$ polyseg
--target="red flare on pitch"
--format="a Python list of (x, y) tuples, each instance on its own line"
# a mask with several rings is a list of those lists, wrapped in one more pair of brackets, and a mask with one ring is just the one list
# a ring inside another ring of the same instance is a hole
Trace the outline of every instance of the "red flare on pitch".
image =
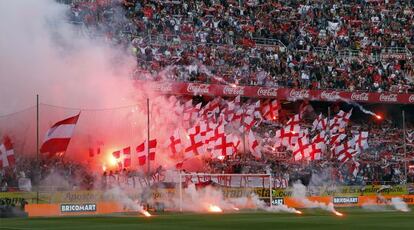
[(140, 211), (141, 213), (142, 214), (146, 217), (151, 217), (152, 216), (149, 212), (145, 210), (142, 210)]
[(343, 214), (337, 211), (334, 211), (334, 214), (338, 216), (343, 216)]
[(210, 204), (208, 208), (208, 211), (211, 212), (216, 213), (220, 213), (224, 211), (219, 207), (215, 205)]
[(299, 215), (303, 214), (301, 211), (297, 210), (294, 212), (297, 214), (301, 214)]

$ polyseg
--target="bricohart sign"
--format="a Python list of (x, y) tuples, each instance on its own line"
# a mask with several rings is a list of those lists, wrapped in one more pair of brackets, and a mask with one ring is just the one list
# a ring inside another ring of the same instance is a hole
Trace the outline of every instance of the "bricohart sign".
[(62, 213), (69, 212), (96, 212), (97, 208), (97, 206), (98, 205), (90, 203), (92, 204), (61, 204), (61, 211)]

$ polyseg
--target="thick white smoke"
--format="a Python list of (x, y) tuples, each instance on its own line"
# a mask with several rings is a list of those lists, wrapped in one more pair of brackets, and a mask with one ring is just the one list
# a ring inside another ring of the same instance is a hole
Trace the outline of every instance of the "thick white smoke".
[(307, 191), (306, 187), (302, 183), (298, 181), (293, 184), (293, 188), (292, 197), (303, 204), (306, 208), (319, 208), (333, 213), (335, 214), (339, 213), (335, 210), (333, 203), (326, 204), (321, 202), (313, 201), (309, 200), (306, 196), (306, 191)]
[(363, 209), (371, 211), (375, 211), (379, 212), (384, 211), (388, 211), (392, 209), (403, 212), (408, 212), (411, 210), (408, 206), (407, 203), (404, 202), (402, 198), (398, 197), (394, 197), (389, 200), (380, 194), (377, 194), (377, 199), (378, 199), (385, 205), (380, 205), (374, 200), (369, 201), (363, 204), (362, 207)]
[(40, 95), (42, 102), (52, 104), (78, 108), (98, 108), (134, 104), (130, 95), (134, 93), (134, 89), (128, 78), (134, 64), (133, 58), (104, 43), (103, 40), (86, 38), (76, 31), (80, 30), (68, 23), (65, 17), (68, 9), (66, 5), (59, 4), (52, 0), (27, 0), (23, 1), (1, 0), (0, 5), (0, 29), (2, 33), (0, 40), (0, 101), (1, 105), (0, 114), (6, 114), (30, 106), (34, 105), (36, 93)]
[(392, 198), (391, 199), (391, 203), (394, 208), (399, 211), (405, 212), (409, 212), (410, 210), (410, 209), (406, 203), (399, 197), (394, 197)]
[(116, 201), (123, 206), (123, 210), (126, 211), (131, 212), (131, 211), (135, 212), (139, 212), (146, 216), (151, 216), (144, 208), (140, 203), (140, 201), (136, 200), (135, 201), (130, 198), (123, 190), (122, 188), (118, 187), (114, 187), (114, 188), (107, 190), (104, 194), (104, 196), (108, 197), (115, 198), (115, 202)]
[(177, 209), (180, 207), (180, 203), (183, 211), (192, 212), (198, 212), (202, 213), (215, 211), (210, 208), (213, 207), (218, 207), (224, 211), (254, 210), (259, 210), (269, 212), (277, 212), (300, 213), (300, 212), (293, 208), (288, 207), (285, 205), (278, 205), (270, 207), (265, 202), (261, 200), (254, 194), (249, 195), (245, 197), (233, 198), (224, 198), (222, 191), (218, 188), (208, 186), (204, 188), (196, 189), (195, 184), (190, 184), (186, 189), (183, 189), (183, 195), (181, 201), (178, 194), (169, 202), (167, 202), (166, 206), (173, 209)]

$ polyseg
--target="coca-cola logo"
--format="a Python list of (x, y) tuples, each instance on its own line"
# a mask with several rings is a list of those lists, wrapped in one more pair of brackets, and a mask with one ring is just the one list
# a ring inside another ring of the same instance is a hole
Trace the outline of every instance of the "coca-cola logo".
[(187, 87), (187, 92), (195, 94), (209, 94), (209, 85), (201, 84), (189, 84)]
[(300, 99), (309, 98), (310, 94), (309, 90), (298, 90), (292, 89), (290, 92), (289, 97), (290, 95), (291, 99)]
[(339, 99), (340, 97), (340, 96), (339, 92), (335, 91), (330, 92), (326, 91), (322, 91), (320, 96), (321, 98), (322, 99), (330, 101), (334, 101)]
[(258, 97), (259, 96), (270, 97), (277, 97), (277, 88), (264, 88), (260, 87), (257, 92)]
[(239, 87), (225, 86), (223, 89), (223, 93), (229, 95), (244, 95), (244, 87)]
[(414, 104), (414, 94), (412, 94), (411, 96), (410, 94), (409, 101), (409, 102), (413, 102)]
[(171, 83), (160, 83), (162, 84), (158, 84), (154, 86), (155, 90), (163, 92), (172, 92), (173, 90), (173, 84)]
[(352, 93), (351, 96), (351, 100), (360, 101), (369, 101), (369, 94), (367, 93)]
[(380, 94), (379, 100), (383, 102), (397, 102), (397, 94)]

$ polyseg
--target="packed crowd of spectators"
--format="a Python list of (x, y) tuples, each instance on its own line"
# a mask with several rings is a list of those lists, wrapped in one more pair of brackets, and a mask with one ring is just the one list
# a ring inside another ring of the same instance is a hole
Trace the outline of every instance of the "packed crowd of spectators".
[[(414, 74), (411, 53), (414, 49), (414, 2), (393, 0), (292, 1), (230, 0), (180, 1), (138, 0), (74, 0), (70, 2), (69, 20), (79, 28), (79, 32), (89, 36), (104, 36), (109, 42), (125, 48), (136, 57), (137, 67), (133, 77), (137, 79), (187, 81), (227, 84), (259, 85), (319, 89), (331, 88), (345, 90), (414, 92), (413, 78)], [(360, 171), (357, 177), (351, 177), (347, 167), (339, 168), (337, 163), (322, 163), (303, 165), (291, 162), (291, 155), (284, 149), (272, 150), (271, 154), (263, 154), (263, 161), (255, 161), (250, 154), (239, 155), (229, 161), (208, 160), (204, 171), (214, 173), (273, 173), (275, 178), (281, 178), (290, 181), (299, 178), (305, 181), (324, 168), (332, 168), (333, 181), (338, 181), (343, 184), (388, 183), (397, 184), (405, 182), (405, 166), (402, 162), (404, 150), (402, 129), (390, 120), (379, 123), (353, 120), (351, 130), (367, 130), (370, 134), (368, 151), (360, 156)], [(74, 188), (92, 188), (96, 177), (80, 164), (62, 161), (42, 163), (39, 175), (35, 173), (38, 167), (34, 159), (18, 159), (17, 168), (2, 171), (0, 177), (0, 189), (4, 191), (19, 187), (20, 182), (28, 186), (27, 179), (36, 186), (39, 181), (47, 181), (47, 175), (58, 174), (66, 184), (59, 187)], [(273, 137), (279, 126), (264, 124), (258, 128), (264, 139)], [(118, 181), (119, 175), (128, 176), (128, 171), (108, 172), (104, 175), (105, 181)], [(407, 168), (407, 182), (414, 182), (414, 169)], [(406, 147), (408, 153), (413, 153), (414, 146), (412, 141)], [(413, 133), (414, 128), (410, 122), (409, 133)]]
[[(291, 184), (298, 180), (308, 185), (313, 176), (319, 177), (327, 174), (331, 175), (323, 181), (325, 183), (355, 185), (382, 184), (388, 185), (393, 184), (414, 183), (414, 169), (411, 161), (407, 160), (407, 178), (405, 178), (405, 167), (404, 160), (414, 158), (414, 139), (409, 139), (408, 134), (414, 134), (414, 128), (411, 124), (407, 129), (406, 143), (404, 141), (404, 136), (400, 124), (390, 119), (381, 122), (358, 118), (352, 118), (350, 126), (346, 133), (349, 137), (360, 130), (369, 132), (368, 144), (369, 148), (360, 155), (358, 161), (360, 164), (358, 173), (356, 177), (352, 175), (352, 165), (347, 164), (343, 167), (341, 163), (336, 161), (331, 161), (326, 158), (322, 160), (303, 164), (303, 162), (295, 162), (290, 152), (286, 147), (282, 147), (274, 149), (269, 148), (274, 140), (275, 131), (283, 126), (277, 123), (268, 125), (264, 124), (257, 128), (263, 137), (262, 161), (258, 161), (250, 154), (237, 156), (236, 159), (227, 161), (215, 160), (209, 160), (207, 165), (206, 170), (212, 173), (257, 173), (272, 174), (273, 178), (286, 181)], [(308, 119), (304, 120), (301, 125), (310, 128), (313, 120), (316, 114), (309, 114)], [(407, 156), (405, 156), (404, 143), (406, 148)]]
[(402, 92), (413, 91), (413, 67), (411, 63), (411, 52), (414, 47), (413, 27), (414, 5), (412, 1), (378, 0), (311, 1), (217, 0), (189, 1), (127, 0), (101, 0), (89, 1), (85, 0), (72, 3), (69, 17), (72, 22), (85, 25), (87, 33), (102, 34), (111, 42), (127, 47), (137, 58), (137, 69), (133, 76), (139, 79), (189, 81), (227, 83), (320, 89), (331, 88), (345, 90), (383, 91)]
[[(307, 184), (311, 181), (313, 176), (330, 175), (323, 181), (338, 185), (397, 184), (414, 183), (414, 161), (409, 159), (414, 159), (414, 127), (412, 122), (408, 122), (407, 127), (406, 139), (404, 142), (404, 136), (400, 121), (393, 116), (380, 121), (367, 118), (364, 114), (355, 112), (351, 118), (349, 126), (346, 130), (347, 136), (352, 137), (356, 131), (369, 131), (368, 143), (369, 147), (358, 156), (359, 170), (356, 177), (352, 172), (352, 165), (348, 164), (343, 165), (336, 160), (332, 160), (329, 156), (330, 152), (325, 153), (323, 159), (309, 162), (294, 161), (290, 150), (286, 147), (272, 148), (275, 139), (275, 132), (283, 126), (284, 120), (296, 111), (295, 106), (291, 106), (281, 109), (279, 120), (270, 122), (263, 122), (253, 130), (260, 136), (262, 157), (259, 161), (250, 154), (248, 144), (244, 142), (245, 148), (241, 148), (239, 153), (225, 160), (206, 158), (202, 168), (197, 172), (214, 173), (272, 174), (276, 187), (285, 187), (297, 180)], [(126, 169), (107, 169), (102, 173), (101, 169), (93, 169), (87, 165), (62, 158), (44, 159), (38, 166), (35, 156), (27, 156), (16, 152), (16, 166), (0, 170), (0, 191), (26, 190), (30, 191), (32, 186), (41, 186), (41, 190), (52, 191), (103, 188), (128, 184), (133, 187), (148, 184), (145, 172)], [(326, 111), (326, 107), (313, 103), (315, 107), (303, 114), (303, 120), (300, 126), (311, 128), (312, 122), (320, 112)], [(157, 176), (162, 175), (165, 168), (160, 167), (153, 172), (150, 180), (154, 182), (158, 180)], [(338, 112), (339, 107), (332, 105), (333, 113)], [(174, 165), (167, 169), (176, 170)], [(406, 168), (404, 159), (408, 159)]]

